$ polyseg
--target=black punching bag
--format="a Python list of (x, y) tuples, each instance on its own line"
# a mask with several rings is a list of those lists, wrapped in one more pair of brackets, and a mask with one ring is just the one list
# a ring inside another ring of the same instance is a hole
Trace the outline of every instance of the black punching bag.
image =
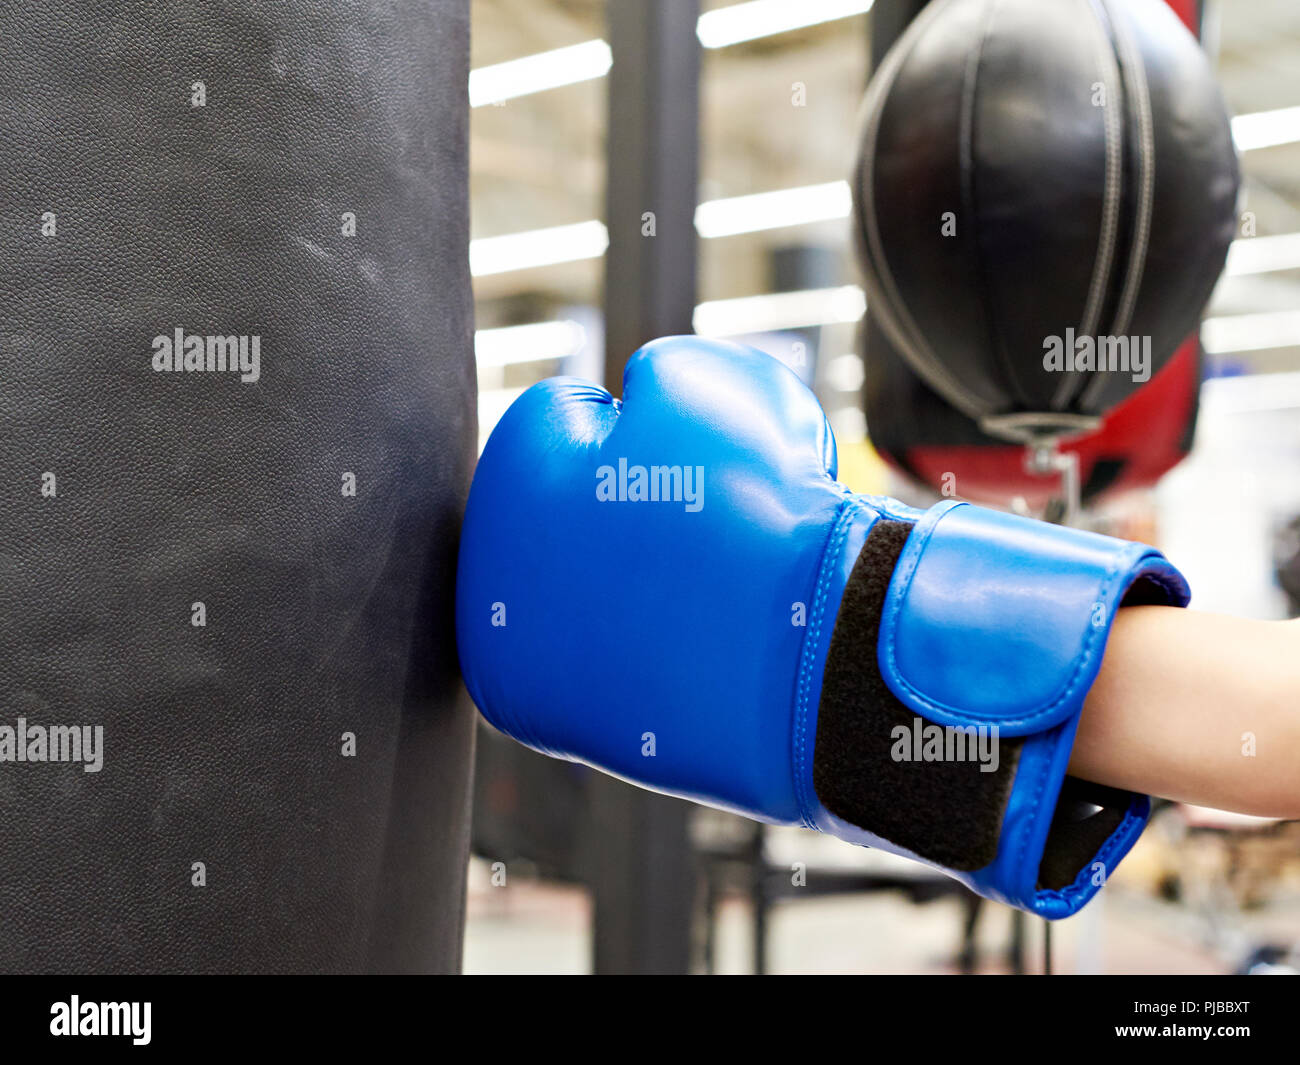
[[(906, 361), (939, 395), (986, 431), (1010, 439), (1083, 430), (1141, 386), (1137, 360), (1149, 351), (1145, 372), (1153, 377), (1195, 326), (1223, 264), (1234, 231), (1238, 170), (1226, 113), (1207, 60), (1194, 38), (1162, 0), (935, 0), (920, 13), (886, 56), (868, 88), (855, 181), (856, 221), (871, 314)], [(1112, 363), (1128, 348), (1123, 368), (1098, 373), (1099, 351)], [(1081, 360), (1048, 364), (1053, 350), (1082, 354)]]
[(459, 967), (472, 721), (455, 673), (452, 608), (457, 533), (476, 440), (466, 207), (468, 0), (96, 3), (92, 0), (31, 0), (0, 13), (0, 492), (0, 970), (67, 972), (451, 970)]

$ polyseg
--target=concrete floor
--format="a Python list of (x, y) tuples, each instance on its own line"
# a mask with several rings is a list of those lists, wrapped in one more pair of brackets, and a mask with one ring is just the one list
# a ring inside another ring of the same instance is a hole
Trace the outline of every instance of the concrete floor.
[[(1257, 942), (1300, 943), (1300, 896), (1291, 894), (1245, 913), (1230, 907), (1197, 910), (1156, 900), (1144, 885), (1116, 881), (1080, 915), (1053, 925), (1053, 964), (1056, 972), (1196, 974), (1231, 973)], [(776, 905), (769, 924), (769, 969), (777, 973), (952, 973), (960, 934), (963, 908), (952, 898), (915, 906), (898, 893), (799, 898)], [(504, 886), (493, 886), (487, 862), (471, 861), (464, 969), (468, 973), (583, 973), (589, 971), (590, 904), (584, 889), (541, 882), (522, 873), (511, 874)], [(718, 970), (727, 974), (751, 971), (750, 913), (747, 901), (731, 897), (720, 907), (716, 935)], [(978, 935), (981, 972), (1004, 972), (1011, 911), (991, 903), (984, 908)], [(1033, 967), (1041, 965), (1041, 921), (1028, 921), (1028, 959)], [(858, 862), (899, 861), (889, 856), (836, 845), (834, 853)], [(801, 833), (792, 838), (802, 847), (812, 834)]]

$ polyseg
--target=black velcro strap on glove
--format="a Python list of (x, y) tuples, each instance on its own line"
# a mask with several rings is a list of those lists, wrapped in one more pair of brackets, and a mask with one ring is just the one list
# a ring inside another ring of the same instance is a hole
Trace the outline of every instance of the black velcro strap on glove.
[[(975, 871), (993, 862), (1022, 739), (998, 738), (996, 770), (988, 773), (977, 759), (979, 738), (924, 721), (897, 699), (884, 682), (877, 661), (880, 619), (888, 586), (913, 523), (883, 520), (874, 524), (856, 562), (842, 598), (824, 670), (814, 753), (814, 787), (821, 802), (835, 815), (921, 857), (957, 871)], [(965, 760), (913, 760), (918, 753), (924, 755), (924, 740), (939, 741), (966, 744)], [(919, 753), (915, 739), (919, 729), (922, 743)]]

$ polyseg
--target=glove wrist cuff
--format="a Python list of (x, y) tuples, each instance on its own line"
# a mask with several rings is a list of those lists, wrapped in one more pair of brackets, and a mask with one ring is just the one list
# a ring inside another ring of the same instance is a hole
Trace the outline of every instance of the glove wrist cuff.
[(952, 872), (982, 894), (1054, 918), (1082, 907), (1141, 832), (1149, 805), (1146, 798), (1067, 779), (1066, 772), (1079, 713), (1099, 667), (1110, 626), (1121, 602), (1187, 603), (1186, 584), (1154, 548), (950, 502), (937, 505), (914, 522), (879, 519), (866, 536), (842, 595), (825, 662), (812, 760), (818, 827), (922, 859)]

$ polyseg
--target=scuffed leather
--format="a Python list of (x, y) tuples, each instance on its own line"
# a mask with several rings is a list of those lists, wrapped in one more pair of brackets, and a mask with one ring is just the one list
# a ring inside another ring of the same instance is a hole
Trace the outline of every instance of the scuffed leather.
[[(473, 714), (458, 698), (451, 612), (456, 540), (476, 437), (467, 246), (466, 164), (468, 0), (34, 2), (5, 5), (0, 25), (0, 719), (104, 725), (106, 755), (98, 775), (65, 765), (0, 765), (0, 970), (67, 972), (449, 970), (459, 968)], [(151, 371), (151, 338), (180, 326), (196, 334), (261, 334), (261, 381)], [(57, 473), (58, 497), (41, 498), (42, 472)], [(357, 757), (341, 758), (343, 732), (357, 734)], [(207, 887), (191, 887), (192, 862), (206, 863)], [(193, 602), (206, 603), (207, 628), (190, 625)], [(41, 236), (44, 211), (57, 213), (58, 236)], [(342, 497), (342, 472), (356, 473), (357, 497)], [(205, 82), (206, 107), (191, 107), (191, 84)], [(342, 213), (357, 213), (356, 237), (341, 235)]]
[[(894, 626), (909, 655), (907, 681), (961, 705), (971, 721), (1014, 719), (1038, 732), (1025, 743), (995, 865), (958, 878), (983, 894), (1052, 917), (1075, 911), (1097, 888), (1089, 882), (1046, 897), (1033, 884), (1084, 694), (1124, 587), (1148, 573), (1171, 602), (1186, 601), (1181, 577), (1152, 548), (947, 503), (924, 514), (889, 499), (853, 494), (837, 482), (833, 436), (813, 395), (787, 367), (754, 349), (691, 337), (670, 337), (647, 344), (627, 363), (621, 404), (596, 385), (565, 377), (530, 387), (509, 409), (490, 437), (471, 488), (459, 564), (456, 625), (462, 666), (472, 698), (493, 726), (544, 753), (583, 762), (645, 786), (776, 823), (808, 825), (860, 844), (909, 853), (829, 813), (814, 792), (812, 750), (825, 660), (843, 591), (871, 527), (882, 518), (918, 523), (903, 552), (915, 556), (909, 580), (895, 569)], [(691, 513), (682, 502), (598, 499), (599, 470), (619, 463), (702, 468), (703, 506)], [(1134, 813), (1104, 848), (1117, 862), (1146, 820)], [(1079, 674), (1067, 700), (1041, 705), (1072, 670)], [(936, 603), (935, 580), (955, 582), (951, 610)], [(1094, 619), (1094, 595), (1104, 603), (1097, 637), (1082, 635)], [(984, 664), (961, 660), (968, 651), (989, 656)]]

